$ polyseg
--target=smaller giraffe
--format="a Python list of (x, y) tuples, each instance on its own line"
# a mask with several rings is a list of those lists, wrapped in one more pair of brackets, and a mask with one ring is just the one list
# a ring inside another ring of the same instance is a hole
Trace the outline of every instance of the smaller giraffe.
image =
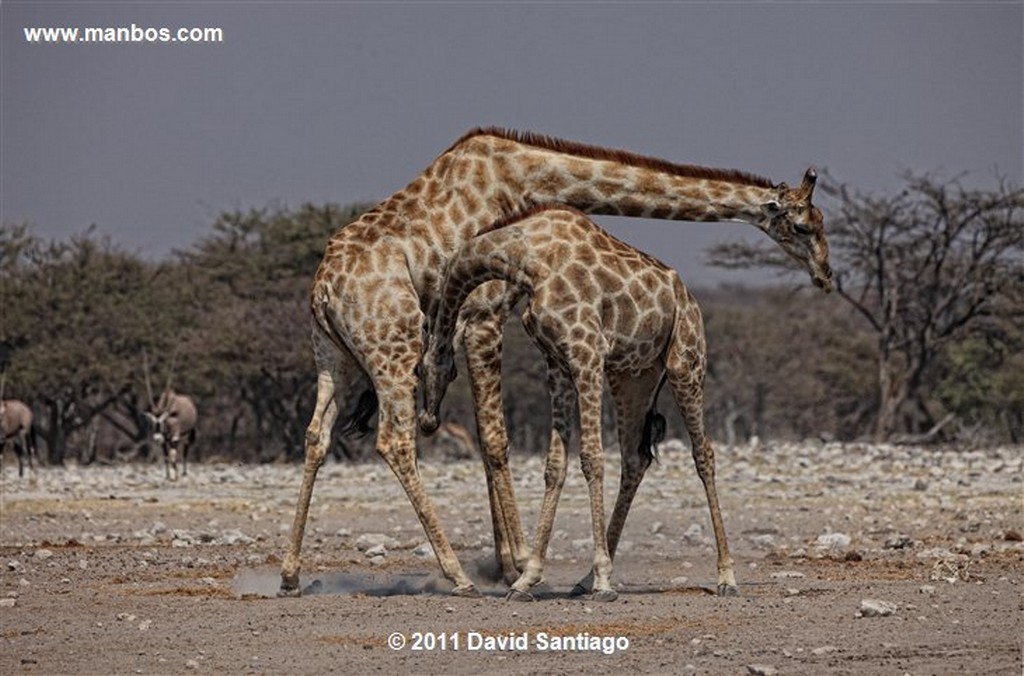
[[(703, 423), (703, 386), (706, 367), (706, 347), (700, 309), (673, 269), (609, 235), (580, 212), (563, 206), (546, 206), (498, 223), (463, 246), (447, 267), (442, 296), (431, 325), (423, 359), (424, 409), (420, 417), (421, 427), (428, 432), (437, 427), (439, 407), (449, 384), (456, 374), (453, 354), (459, 309), (470, 294), (495, 295), (502, 293), (501, 285), (485, 283), (498, 279), (508, 283), (505, 307), (511, 307), (523, 295), (530, 297), (523, 316), (524, 327), (547, 358), (553, 429), (545, 468), (545, 493), (535, 543), (525, 568), (508, 593), (508, 599), (530, 600), (530, 590), (542, 577), (543, 564), (564, 479), (573, 409), (578, 405), (581, 434), (581, 463), (590, 495), (595, 559), (591, 573), (572, 590), (575, 595), (592, 591), (596, 600), (613, 600), (618, 596), (610, 584), (612, 561), (632, 500), (653, 455), (653, 446), (664, 433), (664, 419), (654, 410), (659, 390), (667, 379), (690, 436), (694, 461), (706, 492), (718, 553), (718, 593), (725, 596), (738, 593), (714, 479), (714, 454)], [(607, 379), (615, 405), (622, 461), (620, 489), (606, 535), (604, 527), (601, 410), (603, 374)], [(783, 247), (809, 269), (829, 269), (820, 212), (809, 210), (807, 223), (778, 218), (775, 226), (822, 242), (820, 246)], [(814, 182), (810, 172), (802, 191), (808, 198)]]
[[(455, 373), (452, 349), (458, 308), (474, 289), (486, 281), (500, 279), (510, 283), (510, 294), (530, 296), (522, 319), (527, 331), (546, 357), (552, 401), (552, 434), (545, 468), (545, 493), (535, 542), (524, 570), (510, 588), (508, 599), (531, 599), (530, 588), (540, 580), (559, 496), (564, 481), (573, 410), (578, 405), (581, 434), (581, 463), (590, 495), (594, 548), (593, 571), (579, 586), (594, 593), (595, 600), (614, 600), (617, 595), (610, 583), (613, 556), (634, 494), (653, 456), (651, 448), (665, 422), (654, 410), (656, 398), (666, 376), (690, 434), (698, 474), (704, 483), (718, 549), (719, 593), (734, 594), (737, 589), (714, 481), (714, 455), (703, 426), (703, 384), (706, 361), (702, 320), (696, 303), (673, 270), (611, 236), (578, 211), (563, 207), (546, 207), (510, 224), (502, 224), (468, 242), (449, 264), (443, 294), (423, 360), (425, 407), (420, 423), (426, 430), (434, 426), (441, 399)], [(622, 457), (622, 475), (619, 494), (606, 536), (604, 523), (601, 412), (602, 376), (606, 374), (616, 410)]]

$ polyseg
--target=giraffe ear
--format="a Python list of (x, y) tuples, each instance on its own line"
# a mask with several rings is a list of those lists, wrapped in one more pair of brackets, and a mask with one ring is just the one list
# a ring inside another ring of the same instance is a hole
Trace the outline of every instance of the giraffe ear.
[(783, 209), (779, 202), (775, 201), (770, 201), (761, 204), (762, 213), (769, 218), (776, 218), (782, 213)]

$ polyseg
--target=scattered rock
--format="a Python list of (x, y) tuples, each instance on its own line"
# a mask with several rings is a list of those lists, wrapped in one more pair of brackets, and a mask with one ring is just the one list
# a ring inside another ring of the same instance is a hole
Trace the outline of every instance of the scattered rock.
[(400, 544), (396, 539), (385, 534), (379, 533), (365, 533), (356, 538), (355, 546), (361, 551), (366, 551), (377, 546), (394, 549), (398, 548)]
[(377, 544), (365, 550), (365, 556), (369, 558), (373, 558), (380, 557), (382, 558), (387, 556), (387, 550), (383, 544)]
[(886, 601), (874, 599), (865, 599), (861, 601), (859, 610), (862, 617), (888, 616), (893, 614), (898, 610), (896, 605)]
[(0, 608), (10, 608), (16, 605), (16, 598), (2, 598), (0, 601)]
[(805, 578), (806, 576), (803, 572), (795, 571), (780, 571), (769, 574), (772, 579), (794, 579)]
[(816, 656), (820, 656), (832, 653), (838, 651), (837, 647), (830, 645), (825, 645), (811, 650), (811, 653)]
[(1019, 531), (1010, 529), (1006, 531), (1003, 537), (1004, 540), (1010, 542), (1019, 542), (1024, 541), (1024, 536)]
[(851, 542), (851, 538), (847, 534), (839, 532), (834, 532), (821, 535), (816, 539), (815, 544), (817, 547), (827, 549), (843, 549), (849, 546)]
[(428, 559), (434, 555), (431, 545), (427, 542), (423, 542), (415, 547), (412, 552), (413, 556), (423, 559)]
[(751, 664), (746, 666), (747, 673), (753, 676), (773, 676), (779, 673), (777, 668), (769, 665), (763, 665)]
[(45, 560), (50, 559), (53, 555), (53, 551), (44, 548), (36, 550), (34, 557), (41, 560)]
[(687, 529), (682, 536), (686, 542), (691, 544), (696, 543), (700, 543), (703, 539), (703, 529), (700, 523), (692, 523)]
[(148, 631), (152, 624), (152, 620), (149, 619), (141, 621), (138, 627), (139, 631)]
[(925, 594), (934, 594), (936, 591), (936, 587), (933, 585), (922, 585), (919, 590), (920, 593)]
[(910, 537), (903, 535), (887, 539), (883, 545), (883, 549), (905, 549), (913, 546), (913, 541)]

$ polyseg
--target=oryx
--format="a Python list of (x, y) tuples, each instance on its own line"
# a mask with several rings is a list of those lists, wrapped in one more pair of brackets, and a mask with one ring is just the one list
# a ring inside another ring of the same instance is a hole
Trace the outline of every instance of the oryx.
[(0, 436), (3, 440), (0, 444), (0, 454), (5, 451), (9, 442), (13, 443), (13, 448), (18, 460), (19, 477), (24, 476), (24, 465), (26, 456), (29, 468), (34, 470), (33, 457), (36, 453), (36, 433), (33, 423), (33, 414), (30, 408), (21, 401), (13, 399), (5, 400), (0, 398)]
[(155, 443), (160, 444), (163, 450), (166, 474), (169, 480), (178, 480), (177, 458), (180, 449), (182, 464), (182, 476), (187, 475), (187, 454), (189, 446), (194, 442), (196, 433), (197, 412), (194, 402), (189, 396), (175, 392), (171, 387), (173, 372), (173, 361), (166, 385), (159, 399), (154, 401), (149, 378), (148, 359), (144, 351), (145, 381), (151, 408), (145, 413), (152, 426), (152, 438)]

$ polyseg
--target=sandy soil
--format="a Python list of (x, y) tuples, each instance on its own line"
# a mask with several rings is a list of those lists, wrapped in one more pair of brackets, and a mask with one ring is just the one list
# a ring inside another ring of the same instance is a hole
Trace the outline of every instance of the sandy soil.
[[(969, 452), (872, 445), (775, 444), (719, 450), (719, 487), (742, 596), (714, 597), (714, 555), (703, 494), (684, 446), (669, 442), (641, 488), (615, 566), (619, 600), (607, 604), (566, 595), (590, 565), (586, 492), (574, 466), (564, 493), (543, 588), (534, 603), (506, 603), (503, 585), (488, 580), (493, 560), (484, 486), (479, 462), (423, 463), (422, 471), (463, 564), (485, 593), (482, 599), (452, 598), (400, 487), (383, 464), (328, 465), (320, 472), (304, 549), (303, 585), (319, 580), (319, 593), (288, 599), (273, 598), (300, 477), (298, 466), (200, 465), (176, 485), (163, 480), (161, 466), (45, 468), (20, 480), (12, 461), (3, 469), (0, 529), (0, 674), (19, 673), (408, 673), (539, 673), (1022, 674), (1024, 563), (1021, 448), (997, 448)], [(532, 533), (543, 486), (540, 459), (516, 458), (514, 466), (523, 521)], [(619, 462), (609, 455), (607, 493), (613, 498)], [(367, 556), (375, 544), (383, 544), (384, 556)], [(880, 612), (863, 603), (880, 600)]]

